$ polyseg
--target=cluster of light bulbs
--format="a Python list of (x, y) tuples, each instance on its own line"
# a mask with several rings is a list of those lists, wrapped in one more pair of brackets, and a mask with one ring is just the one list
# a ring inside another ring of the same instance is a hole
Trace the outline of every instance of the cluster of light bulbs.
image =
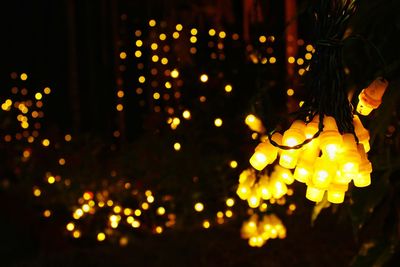
[[(321, 202), (326, 191), (327, 193), (327, 200), (332, 203), (342, 203), (349, 184), (353, 180), (355, 187), (363, 187), (368, 186), (371, 182), (370, 174), (372, 171), (372, 166), (366, 155), (370, 148), (369, 143), (369, 132), (363, 126), (358, 116), (354, 114), (354, 121), (355, 135), (351, 133), (340, 134), (335, 119), (329, 116), (323, 116), (323, 123), (324, 127), (320, 135), (300, 148), (296, 149), (282, 149), (272, 144), (268, 139), (258, 145), (250, 160), (251, 165), (258, 170), (262, 170), (268, 165), (274, 162), (279, 157), (279, 165), (284, 168), (289, 169), (294, 169), (293, 179), (306, 184), (307, 186), (306, 198), (315, 202)], [(283, 135), (277, 133), (273, 134), (271, 138), (275, 143), (288, 147), (295, 147), (301, 144), (307, 139), (311, 139), (319, 130), (319, 116), (317, 113), (309, 124), (299, 120), (294, 121), (289, 129), (285, 131)], [(359, 142), (357, 145), (355, 134)]]
[(253, 214), (249, 219), (249, 220), (244, 222), (241, 229), (241, 235), (243, 239), (248, 239), (249, 246), (256, 247), (260, 247), (264, 245), (269, 239), (277, 239), (275, 238), (284, 239), (286, 236), (286, 229), (282, 222), (275, 214), (265, 215), (263, 217), (259, 222), (259, 218), (257, 214)]
[(278, 165), (276, 165), (274, 170), (269, 177), (266, 173), (261, 175), (257, 182), (257, 175), (254, 169), (250, 168), (245, 170), (240, 174), (239, 179), (239, 185), (237, 189), (237, 195), (243, 200), (247, 200), (248, 204), (251, 208), (257, 208), (263, 200), (278, 199), (282, 197), (286, 194), (288, 190), (287, 185), (292, 184), (294, 180), (293, 176), (290, 170), (282, 167)]

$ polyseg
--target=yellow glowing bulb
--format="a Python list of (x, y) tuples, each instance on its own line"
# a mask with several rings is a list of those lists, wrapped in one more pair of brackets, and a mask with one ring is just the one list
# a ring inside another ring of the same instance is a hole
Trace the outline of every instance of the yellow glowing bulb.
[(319, 202), (322, 201), (325, 191), (326, 190), (320, 189), (319, 189), (315, 187), (308, 185), (307, 187), (306, 194), (306, 198), (310, 200), (315, 202)]
[(235, 203), (234, 199), (233, 198), (229, 198), (226, 200), (226, 204), (228, 207), (232, 207)]
[(331, 184), (327, 192), (327, 200), (332, 203), (337, 204), (343, 203), (344, 202), (345, 194), (348, 188), (348, 185)]
[(337, 153), (339, 148), (338, 149), (338, 145), (334, 144), (330, 144), (326, 146), (326, 152), (329, 158), (333, 160), (334, 159), (335, 159)]
[(160, 215), (164, 215), (166, 211), (164, 207), (160, 207), (158, 208), (157, 209), (157, 214)]
[(143, 45), (143, 41), (141, 40), (137, 40), (135, 43), (137, 47), (141, 47)]
[(147, 202), (149, 203), (153, 203), (154, 201), (154, 196), (151, 195), (147, 197)]
[(307, 182), (307, 181), (311, 175), (310, 171), (305, 167), (304, 166), (300, 166), (298, 165), (295, 170), (294, 174), (294, 178), (298, 181), (303, 183)]
[(291, 169), (295, 168), (296, 164), (297, 164), (298, 156), (300, 151), (294, 150), (286, 150), (282, 151), (279, 161), (279, 165), (286, 168)]
[(60, 158), (59, 161), (60, 166), (61, 165), (65, 165), (66, 162), (64, 158)]
[(53, 184), (55, 181), (55, 177), (53, 176), (49, 176), (47, 180), (49, 184)]
[(83, 194), (83, 198), (86, 200), (88, 200), (92, 198), (92, 194), (88, 192), (86, 192)]
[(271, 57), (269, 60), (269, 61), (271, 64), (275, 64), (276, 62), (277, 61), (275, 57)]
[(309, 43), (306, 47), (306, 50), (309, 52), (313, 51), (314, 47), (310, 44)]
[(42, 145), (46, 147), (50, 145), (50, 141), (48, 139), (44, 139), (42, 142)]
[(39, 197), (41, 194), (41, 190), (39, 188), (35, 188), (33, 191), (34, 196)]
[(182, 114), (183, 118), (187, 119), (187, 120), (191, 118), (191, 114), (189, 110), (185, 110)]
[(155, 231), (157, 234), (161, 234), (163, 232), (163, 228), (161, 226), (157, 226), (155, 229)]
[(298, 66), (299, 65), (303, 65), (304, 64), (304, 60), (302, 58), (298, 58), (297, 61)]
[(192, 43), (196, 43), (197, 41), (197, 37), (195, 36), (191, 36), (190, 39), (191, 44)]
[(49, 87), (45, 87), (44, 90), (45, 95), (46, 94), (50, 94), (51, 93), (51, 89)]
[(226, 210), (225, 215), (227, 218), (231, 218), (233, 216), (233, 212), (230, 210)]
[(146, 79), (144, 76), (140, 76), (138, 79), (139, 83), (144, 83)]
[(151, 47), (152, 50), (157, 50), (158, 46), (158, 44), (156, 43), (152, 43), (150, 47)]
[(69, 231), (73, 231), (75, 228), (75, 227), (74, 223), (71, 222), (66, 225), (66, 229)]
[(201, 202), (197, 202), (194, 206), (195, 211), (200, 212), (202, 212), (204, 210), (204, 206)]
[(247, 199), (249, 207), (253, 208), (257, 208), (260, 204), (260, 198), (256, 195), (252, 195)]
[(294, 90), (292, 89), (288, 89), (287, 92), (288, 97), (289, 96), (293, 96), (294, 94)]
[(190, 33), (193, 35), (196, 35), (198, 32), (196, 28), (192, 28), (194, 29), (191, 29)]
[(238, 164), (237, 161), (233, 160), (231, 161), (230, 162), (230, 167), (233, 168), (237, 168)]
[(233, 89), (232, 85), (228, 84), (227, 84), (224, 89), (226, 89), (224, 90), (228, 93), (230, 93)]
[(43, 212), (43, 216), (47, 218), (51, 216), (51, 211), (50, 210), (46, 210)]
[(174, 150), (179, 151), (181, 148), (181, 144), (177, 142), (175, 143), (174, 144)]
[(178, 39), (180, 35), (179, 32), (173, 32), (172, 36), (174, 39)]
[(264, 169), (268, 164), (269, 163), (267, 157), (264, 153), (260, 151), (256, 151), (250, 159), (250, 163), (255, 169), (260, 170)]
[(142, 213), (140, 209), (136, 209), (134, 212), (135, 216), (139, 217)]
[(20, 79), (24, 81), (27, 80), (28, 76), (26, 73), (22, 73), (20, 76)]
[(181, 31), (183, 28), (182, 24), (177, 24), (175, 28), (177, 31)]
[(222, 32), (219, 32), (219, 37), (222, 39), (226, 37), (226, 33), (224, 31), (220, 31)]
[(85, 204), (82, 206), (82, 210), (87, 213), (88, 211), (89, 213), (90, 208), (91, 207), (87, 204)]
[(168, 63), (168, 59), (164, 57), (164, 58), (161, 59), (161, 64), (166, 65)]
[(154, 27), (156, 25), (156, 21), (153, 19), (149, 21), (149, 25), (150, 27)]
[(179, 76), (179, 71), (177, 69), (173, 69), (170, 74), (172, 78), (178, 78)]
[(264, 37), (263, 35), (259, 37), (259, 42), (261, 43), (265, 43), (267, 39), (265, 35)]
[(157, 92), (156, 91), (153, 95), (153, 98), (156, 100), (160, 99), (160, 94)]
[(208, 32), (210, 36), (215, 36), (216, 32), (214, 29), (210, 29)]
[(37, 100), (41, 100), (42, 98), (42, 94), (39, 92), (35, 94), (35, 99)]
[(106, 236), (103, 232), (101, 232), (97, 234), (97, 240), (101, 242), (105, 240)]
[(222, 119), (218, 118), (217, 117), (214, 121), (215, 126), (217, 127), (221, 127), (223, 123)]
[(142, 56), (142, 52), (140, 50), (137, 50), (137, 52), (136, 50), (134, 54), (136, 55), (134, 56), (138, 58)]
[(127, 56), (126, 52), (121, 52), (119, 56), (120, 56), (120, 59), (124, 60), (125, 58), (126, 60)]
[(133, 228), (139, 228), (141, 224), (140, 225), (140, 221), (136, 220), (134, 220), (131, 225), (132, 225)]
[(123, 105), (122, 104), (118, 104), (116, 107), (117, 111), (122, 111), (123, 109)]
[(166, 40), (166, 34), (162, 33), (159, 35), (159, 39), (162, 41)]
[(76, 238), (76, 239), (81, 237), (81, 232), (79, 230), (75, 230), (73, 233), (73, 237)]
[(204, 220), (203, 223), (203, 228), (207, 229), (210, 228), (210, 222), (208, 220)]
[(200, 77), (200, 81), (204, 83), (208, 81), (208, 76), (206, 74), (202, 74)]

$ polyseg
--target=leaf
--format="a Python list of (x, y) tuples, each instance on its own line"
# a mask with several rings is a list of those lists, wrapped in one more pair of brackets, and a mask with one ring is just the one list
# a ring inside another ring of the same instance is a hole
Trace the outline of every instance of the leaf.
[(351, 199), (353, 204), (349, 206), (350, 216), (352, 221), (354, 232), (359, 232), (357, 231), (361, 229), (375, 209), (381, 202), (384, 197), (387, 193), (389, 188), (389, 179), (392, 172), (389, 170), (383, 173), (373, 173), (372, 184), (366, 188), (358, 189), (352, 191)]
[(316, 203), (316, 204), (313, 209), (311, 217), (311, 225), (313, 226), (316, 220), (323, 209), (330, 207), (330, 202), (328, 202), (326, 195), (325, 193), (323, 200), (320, 202)]
[(379, 240), (371, 240), (367, 241), (362, 244), (358, 253), (353, 259), (350, 265), (352, 267), (362, 267), (366, 266), (381, 267), (385, 264), (393, 257), (398, 241), (389, 240), (387, 239), (383, 238)]

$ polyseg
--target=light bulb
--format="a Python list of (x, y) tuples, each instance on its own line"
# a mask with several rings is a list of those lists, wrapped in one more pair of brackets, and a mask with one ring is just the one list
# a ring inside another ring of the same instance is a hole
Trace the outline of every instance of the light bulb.
[(255, 182), (256, 178), (255, 174), (253, 170), (245, 170), (240, 174), (239, 179), (239, 185), (236, 192), (240, 199), (245, 200), (249, 197), (251, 193), (251, 189), (253, 186)]
[(272, 196), (276, 199), (278, 199), (284, 196), (287, 192), (287, 187), (285, 183), (276, 178), (272, 177), (270, 182), (272, 190)]
[(250, 115), (246, 116), (245, 121), (246, 125), (253, 131), (260, 133), (264, 133), (265, 131), (265, 129), (263, 125), (261, 120), (259, 118), (252, 114), (248, 114)]
[(313, 167), (312, 165), (304, 164), (303, 162), (299, 162), (298, 165), (297, 165), (293, 176), (295, 179), (296, 180), (300, 182), (305, 183), (312, 177), (313, 171)]
[(249, 196), (251, 192), (251, 188), (249, 186), (241, 184), (240, 183), (236, 192), (240, 199), (241, 198), (242, 200), (246, 200)]
[(269, 185), (269, 181), (268, 183), (269, 177), (265, 175), (261, 177), (257, 185), (257, 195), (264, 200), (269, 200), (272, 196), (271, 189), (270, 191)]
[[(267, 155), (260, 150), (256, 151), (255, 152), (250, 159), (250, 164), (256, 169), (260, 171), (264, 169), (268, 164), (268, 162)], [(264, 143), (261, 143), (261, 144), (256, 147), (259, 147)]]
[(359, 165), (361, 160), (359, 153), (358, 153), (354, 135), (349, 133), (347, 133), (343, 135), (343, 143), (342, 147), (343, 151), (341, 154), (339, 161), (340, 167), (340, 171), (342, 176), (346, 176), (351, 179), (355, 178), (357, 175), (359, 169)]
[(252, 208), (257, 208), (260, 204), (260, 199), (257, 193), (257, 190), (254, 186), (253, 189), (252, 189), (250, 194), (247, 200), (248, 201), (248, 205)]
[(297, 164), (298, 158), (300, 152), (301, 151), (292, 149), (290, 150), (285, 150), (281, 151), (279, 162), (279, 165), (286, 168), (291, 169), (295, 168), (296, 164)]
[[(264, 141), (266, 142), (261, 143), (255, 148), (255, 152), (250, 159), (250, 163), (255, 169), (260, 170), (264, 169), (268, 164), (270, 164), (276, 160), (278, 153), (278, 148), (271, 144), (269, 140), (268, 139)], [(271, 138), (273, 138), (271, 139), (280, 145), (282, 137), (280, 133), (275, 133)]]
[(314, 173), (312, 179), (312, 181), (315, 187), (322, 189), (326, 189), (330, 183), (333, 177), (333, 175), (336, 171), (336, 164), (328, 159), (327, 157), (321, 157), (316, 159), (314, 167)]
[(328, 189), (327, 192), (327, 200), (332, 203), (337, 204), (343, 203), (344, 202), (345, 194), (348, 188), (348, 185), (331, 184)]
[(306, 194), (306, 198), (314, 202), (318, 202), (322, 201), (325, 191), (324, 189), (320, 189), (316, 187), (311, 183), (308, 183), (307, 186)]
[(370, 138), (369, 131), (366, 129), (364, 127), (358, 115), (354, 115), (353, 120), (353, 122), (355, 133), (360, 143), (364, 146), (365, 152), (369, 152), (370, 148), (370, 146), (369, 142)]
[(329, 116), (325, 116), (323, 120), (324, 128), (319, 138), (320, 140), (320, 145), (321, 149), (331, 160), (335, 160), (340, 147), (342, 142), (342, 138), (338, 130), (335, 119), (334, 118)]
[(277, 178), (283, 181), (284, 183), (289, 185), (293, 183), (294, 181), (294, 179), (291, 171), (278, 165), (276, 165), (274, 169), (275, 173), (276, 171)]
[(358, 174), (353, 179), (354, 185), (357, 187), (365, 187), (371, 184), (371, 179), (372, 165), (370, 161), (368, 159), (364, 149), (364, 145), (358, 144), (358, 151), (360, 155), (361, 159), (361, 161)]
[(289, 129), (284, 132), (282, 139), (282, 144), (286, 146), (293, 147), (304, 142), (305, 138), (304, 130), (306, 126), (304, 122), (299, 120), (295, 120), (297, 121), (294, 121)]
[(305, 135), (307, 139), (311, 138), (318, 132), (319, 128), (319, 116), (317, 113), (312, 120), (312, 121), (307, 124), (304, 131)]
[(380, 77), (376, 79), (368, 86), (368, 87), (362, 90), (359, 96), (359, 102), (357, 106), (357, 112), (362, 115), (366, 116), (370, 114), (373, 109), (377, 109), (380, 105), (382, 101), (382, 98), (388, 85), (388, 82), (384, 79)]

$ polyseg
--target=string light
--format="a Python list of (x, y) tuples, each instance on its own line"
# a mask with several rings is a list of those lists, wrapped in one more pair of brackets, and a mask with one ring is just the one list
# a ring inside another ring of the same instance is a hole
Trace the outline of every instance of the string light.
[(221, 127), (223, 123), (223, 122), (221, 118), (216, 118), (214, 121), (215, 126), (217, 127)]
[(204, 83), (208, 81), (208, 75), (204, 74), (203, 73), (200, 77), (200, 81)]
[(202, 212), (204, 209), (204, 205), (200, 202), (196, 202), (198, 203), (195, 203), (194, 207), (195, 211), (200, 212)]
[(248, 244), (253, 247), (261, 247), (270, 239), (277, 239), (275, 238), (284, 239), (286, 236), (286, 229), (281, 220), (274, 214), (268, 215), (264, 215), (262, 220), (259, 221), (258, 218), (259, 216), (257, 214), (253, 214), (249, 219), (249, 220), (244, 222), (241, 229), (241, 235), (243, 239), (248, 239)]
[(359, 96), (359, 102), (357, 106), (357, 112), (362, 115), (365, 116), (369, 115), (373, 109), (377, 109), (380, 105), (381, 104), (383, 95), (388, 85), (388, 82), (384, 79), (380, 77), (379, 77), (373, 81), (368, 87), (362, 90)]

